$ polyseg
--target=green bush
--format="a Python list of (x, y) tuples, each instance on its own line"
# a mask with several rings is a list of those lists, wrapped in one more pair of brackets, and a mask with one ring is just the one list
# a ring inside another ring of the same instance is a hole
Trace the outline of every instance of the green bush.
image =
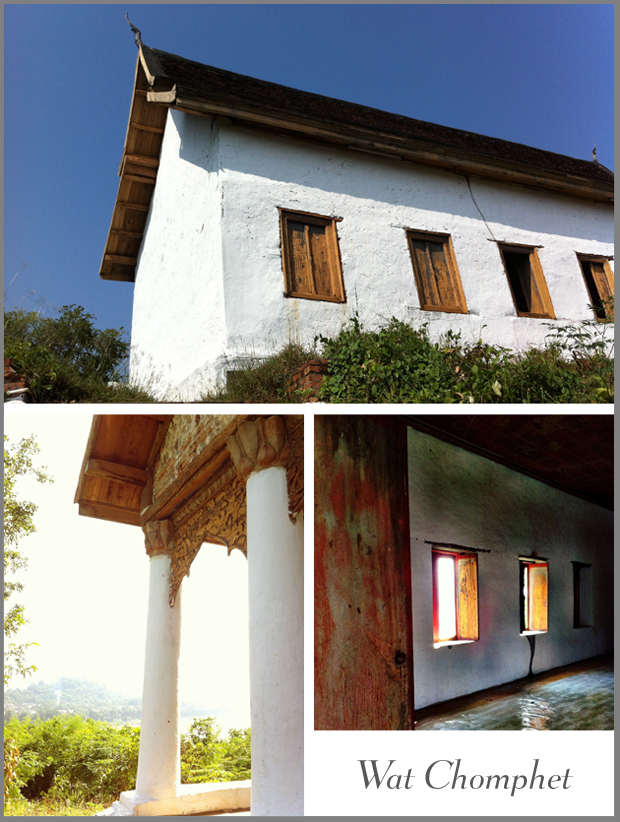
[(328, 361), (328, 373), (323, 381), (319, 397), (323, 402), (340, 403), (575, 403), (613, 402), (613, 359), (603, 332), (604, 324), (585, 322), (578, 327), (552, 326), (546, 348), (532, 348), (521, 354), (479, 341), (472, 345), (463, 345), (459, 333), (447, 332), (438, 342), (431, 342), (427, 323), (417, 330), (394, 318), (383, 328), (373, 332), (366, 331), (356, 317), (334, 339), (318, 338), (323, 347), (323, 355)]
[(213, 716), (201, 719), (195, 719), (187, 731), (181, 738), (181, 779), (183, 784), (191, 784), (205, 782), (224, 782), (251, 779), (251, 734), (249, 729), (240, 730), (234, 729), (229, 730), (227, 739), (221, 740), (220, 735), (221, 731)]
[[(140, 729), (126, 725), (118, 727), (113, 724), (75, 716), (55, 716), (48, 720), (12, 719), (5, 725), (4, 758), (4, 799), (18, 803), (14, 809), (23, 808), (23, 801), (52, 803), (61, 801), (72, 806), (84, 806), (88, 803), (113, 803), (122, 792), (135, 788), (138, 760)], [(220, 730), (213, 717), (194, 720), (187, 733), (181, 735), (181, 774), (183, 784), (203, 782), (223, 782), (250, 779), (251, 771), (250, 730), (231, 729), (226, 739), (220, 739)]]
[(16, 798), (20, 796), (33, 800), (44, 796), (76, 802), (113, 801), (123, 791), (135, 787), (139, 744), (139, 729), (126, 726), (119, 727), (76, 716), (31, 721), (26, 719), (20, 722), (14, 719), (5, 725), (5, 792), (7, 791), (6, 778), (7, 750), (16, 748), (19, 752), (14, 777), (8, 787), (9, 796)]
[(15, 369), (26, 377), (37, 402), (57, 403), (72, 402), (153, 402), (149, 393), (127, 383), (125, 370), (130, 347), (124, 336), (123, 329), (117, 330), (112, 329), (100, 330), (94, 327), (94, 316), (85, 312), (79, 305), (62, 306), (57, 316), (46, 316), (41, 312), (13, 309), (4, 313), (4, 357), (13, 360)]

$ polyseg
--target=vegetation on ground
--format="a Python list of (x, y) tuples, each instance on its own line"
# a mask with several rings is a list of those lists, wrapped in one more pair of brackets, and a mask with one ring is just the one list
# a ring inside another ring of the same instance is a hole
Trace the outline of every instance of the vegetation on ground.
[(18, 603), (6, 604), (10, 599), (23, 590), (23, 584), (12, 576), (27, 567), (27, 560), (19, 546), (20, 540), (36, 531), (33, 518), (37, 508), (36, 504), (17, 498), (16, 483), (19, 476), (31, 475), (42, 483), (54, 481), (42, 469), (35, 466), (32, 459), (40, 451), (34, 436), (20, 440), (18, 444), (10, 445), (9, 439), (5, 434), (4, 441), (4, 599), (5, 606), (4, 619), (4, 684), (7, 685), (13, 675), (29, 676), (37, 668), (26, 663), (26, 651), (33, 643), (16, 643), (15, 638), (20, 629), (27, 621), (24, 612), (24, 606)]
[[(58, 716), (48, 720), (12, 719), (5, 724), (4, 777), (5, 815), (92, 815), (118, 799), (121, 792), (135, 789), (140, 735), (139, 727), (121, 726), (77, 716)], [(213, 717), (195, 719), (186, 733), (181, 735), (181, 769), (182, 783), (219, 782), (249, 779), (251, 771), (250, 748), (250, 731), (231, 729), (225, 739), (220, 738), (220, 730)]]
[(323, 402), (338, 403), (588, 403), (613, 402), (614, 380), (612, 352), (604, 334), (605, 323), (585, 322), (578, 327), (548, 325), (550, 329), (545, 348), (529, 348), (523, 354), (479, 341), (469, 346), (462, 342), (460, 333), (448, 332), (438, 341), (431, 341), (427, 323), (417, 330), (394, 318), (383, 328), (376, 331), (366, 331), (356, 316), (334, 339), (320, 338), (329, 371), (323, 381), (319, 397)]
[(95, 317), (78, 305), (62, 306), (55, 316), (48, 316), (42, 311), (27, 311), (16, 308), (4, 312), (4, 356), (11, 359), (17, 373), (24, 375), (37, 403), (155, 402), (148, 390), (130, 384), (127, 375), (127, 364), (130, 347), (122, 328), (101, 330), (94, 328)]
[(279, 352), (267, 358), (249, 357), (246, 365), (238, 370), (228, 371), (228, 379), (226, 387), (202, 397), (201, 402), (241, 403), (281, 403), (300, 402), (303, 396), (291, 388), (291, 378), (295, 371), (317, 355), (314, 350), (297, 343), (289, 343)]
[(209, 782), (224, 782), (251, 779), (251, 774), (251, 729), (229, 729), (226, 740), (221, 738), (221, 729), (217, 724), (213, 716), (200, 719), (195, 719), (186, 734), (181, 735), (181, 780), (183, 784), (191, 784)]
[[(268, 358), (249, 356), (246, 367), (230, 370), (226, 387), (202, 397), (201, 402), (238, 403), (296, 403), (304, 400), (309, 392), (291, 387), (292, 374), (311, 359), (321, 356), (328, 360), (328, 373), (322, 384), (319, 400), (330, 403), (586, 403), (614, 402), (613, 357), (605, 331), (613, 318), (613, 298), (593, 309), (608, 321), (586, 321), (575, 327), (548, 322), (547, 344), (521, 353), (481, 341), (466, 345), (459, 333), (447, 332), (441, 339), (431, 341), (428, 323), (416, 329), (394, 318), (377, 331), (364, 328), (357, 316), (334, 338), (317, 337), (312, 348), (293, 342)], [(129, 346), (122, 331), (94, 329), (93, 317), (78, 306), (64, 306), (56, 318), (17, 309), (5, 313), (5, 356), (13, 358), (16, 368), (28, 378), (38, 402), (155, 402), (154, 393), (129, 384), (126, 371)]]

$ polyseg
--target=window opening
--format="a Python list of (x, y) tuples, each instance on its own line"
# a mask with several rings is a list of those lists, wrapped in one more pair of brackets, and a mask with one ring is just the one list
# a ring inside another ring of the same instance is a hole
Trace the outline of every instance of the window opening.
[(591, 627), (593, 623), (593, 603), (592, 580), (592, 565), (580, 562), (573, 562), (574, 613), (573, 628)]
[(596, 319), (600, 321), (613, 320), (613, 305), (611, 301), (614, 296), (614, 276), (607, 259), (600, 257), (586, 257), (578, 255), (590, 300)]
[(450, 235), (439, 235), (407, 230), (407, 236), (421, 309), (426, 310), (433, 310), (456, 313), (467, 313), (467, 307)]
[(521, 634), (548, 632), (548, 563), (535, 560), (522, 559), (520, 563), (521, 591), (520, 596)]
[(477, 557), (476, 553), (463, 553), (437, 549), (432, 550), (433, 584), (433, 637), (435, 645), (477, 641), (479, 637), (478, 624), (478, 578)]
[(283, 267), (285, 280), (285, 295), (291, 297), (340, 302), (345, 302), (345, 295), (337, 237), (336, 224), (339, 219), (304, 213), (280, 210)]
[(519, 316), (542, 317), (555, 319), (555, 315), (540, 263), (535, 248), (529, 247), (503, 245), (499, 244), (500, 251), (508, 279), (515, 307)]

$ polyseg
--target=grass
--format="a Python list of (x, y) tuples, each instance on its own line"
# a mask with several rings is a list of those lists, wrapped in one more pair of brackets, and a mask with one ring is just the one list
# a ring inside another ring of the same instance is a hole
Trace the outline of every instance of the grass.
[(4, 809), (4, 816), (24, 816), (28, 817), (41, 816), (92, 816), (109, 806), (91, 802), (80, 803), (70, 802), (65, 800), (44, 796), (38, 800), (17, 799), (9, 798), (5, 800)]
[(203, 396), (200, 402), (239, 403), (291, 403), (300, 402), (303, 398), (303, 394), (290, 388), (291, 377), (298, 368), (317, 356), (315, 351), (296, 343), (290, 343), (279, 352), (262, 361), (255, 357), (248, 366), (240, 370), (229, 372), (227, 387)]

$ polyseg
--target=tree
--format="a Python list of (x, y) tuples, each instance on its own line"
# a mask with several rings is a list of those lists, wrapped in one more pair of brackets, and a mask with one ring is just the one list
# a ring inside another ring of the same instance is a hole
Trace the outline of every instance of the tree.
[(27, 560), (19, 547), (19, 540), (36, 531), (33, 518), (38, 506), (34, 503), (20, 500), (16, 493), (17, 477), (27, 475), (33, 476), (40, 482), (54, 482), (43, 470), (33, 465), (32, 458), (40, 451), (34, 436), (23, 439), (16, 445), (11, 446), (5, 435), (4, 464), (4, 595), (5, 606), (4, 627), (5, 644), (4, 649), (4, 678), (5, 686), (13, 674), (19, 674), (25, 677), (35, 671), (36, 667), (27, 665), (25, 658), (28, 647), (36, 643), (17, 643), (11, 640), (27, 621), (24, 615), (24, 605), (14, 604), (7, 610), (6, 602), (13, 595), (23, 589), (22, 582), (7, 579), (7, 574), (13, 574), (27, 567)]
[(37, 402), (55, 403), (78, 402), (152, 402), (153, 398), (148, 392), (128, 383), (125, 371), (130, 348), (123, 328), (100, 330), (94, 327), (95, 317), (76, 304), (61, 307), (56, 316), (47, 316), (39, 311), (27, 311), (15, 308), (4, 312), (4, 357), (11, 359), (16, 371), (25, 376)]

